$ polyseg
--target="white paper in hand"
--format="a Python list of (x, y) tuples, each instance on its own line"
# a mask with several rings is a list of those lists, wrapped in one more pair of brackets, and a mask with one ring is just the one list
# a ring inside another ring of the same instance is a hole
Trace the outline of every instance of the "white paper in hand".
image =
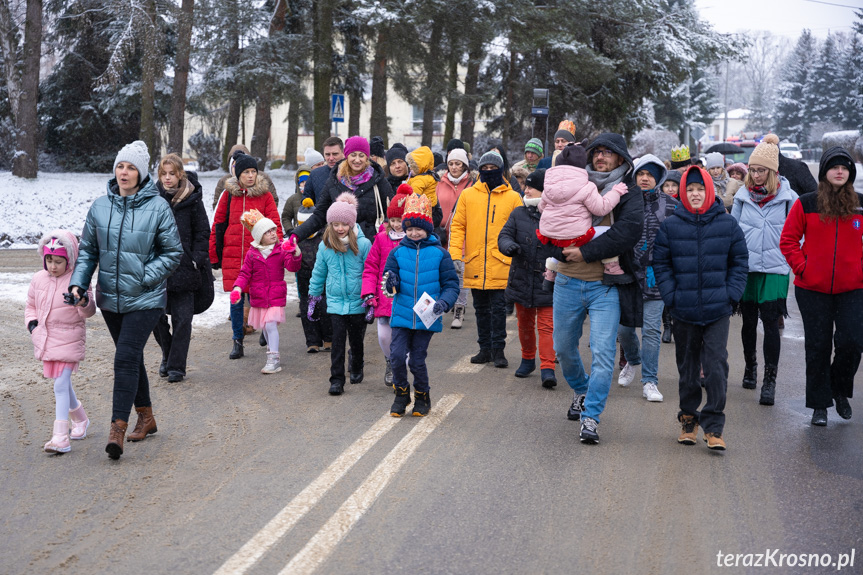
[(423, 292), (413, 309), (425, 326), (426, 328), (430, 328), (438, 318), (444, 314), (435, 314), (433, 310), (434, 305), (436, 302), (430, 295), (425, 292)]

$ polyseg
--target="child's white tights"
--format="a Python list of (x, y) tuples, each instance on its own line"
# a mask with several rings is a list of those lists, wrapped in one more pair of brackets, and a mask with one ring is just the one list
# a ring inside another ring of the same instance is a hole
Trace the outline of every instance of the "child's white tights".
[(71, 408), (77, 408), (79, 404), (71, 383), (72, 368), (66, 367), (59, 377), (54, 380), (54, 390), (56, 403), (55, 410), (55, 420), (69, 420), (69, 412)]
[(390, 317), (379, 317), (377, 321), (377, 331), (379, 344), (386, 358), (390, 359), (390, 351), (392, 340), (392, 329), (390, 325)]
[(278, 326), (277, 322), (267, 322), (263, 328), (264, 333), (267, 343), (268, 351), (273, 352), (278, 352), (279, 348), (279, 339)]

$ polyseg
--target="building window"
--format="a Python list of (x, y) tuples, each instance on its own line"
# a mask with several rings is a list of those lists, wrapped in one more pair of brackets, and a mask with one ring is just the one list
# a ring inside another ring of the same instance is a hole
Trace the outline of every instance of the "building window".
[[(421, 134), (423, 125), (423, 108), (414, 105), (412, 108), (412, 132)], [(444, 112), (441, 108), (435, 112), (433, 120), (433, 133), (438, 134), (443, 133)]]

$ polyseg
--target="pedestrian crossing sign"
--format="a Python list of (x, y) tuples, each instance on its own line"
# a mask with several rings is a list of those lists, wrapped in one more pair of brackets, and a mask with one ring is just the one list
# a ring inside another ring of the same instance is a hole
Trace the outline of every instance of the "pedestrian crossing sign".
[(331, 120), (334, 122), (344, 122), (344, 94), (331, 94)]

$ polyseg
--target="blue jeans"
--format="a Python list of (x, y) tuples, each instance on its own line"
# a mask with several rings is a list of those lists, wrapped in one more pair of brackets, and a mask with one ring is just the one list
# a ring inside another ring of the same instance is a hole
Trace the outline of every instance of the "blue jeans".
[[(554, 334), (554, 347), (565, 379), (575, 393), (586, 394), (583, 416), (599, 421), (599, 416), (603, 412), (610, 388), (615, 361), (617, 332), (620, 319), (620, 307), (617, 287), (604, 285), (599, 281), (588, 282), (557, 273), (553, 298)], [(590, 313), (590, 348), (592, 355), (591, 372), (589, 376), (585, 372), (578, 348), (585, 318)]]
[(662, 300), (644, 300), (643, 305), (643, 320), (641, 350), (639, 348), (639, 342), (635, 328), (620, 325), (618, 332), (618, 338), (623, 348), (624, 356), (628, 364), (635, 366), (643, 363), (641, 381), (642, 385), (649, 383), (658, 384), (658, 365), (660, 352), (662, 323), (662, 313), (665, 305)]
[(247, 293), (242, 293), (239, 301), (235, 304), (230, 304), (230, 313), (231, 325), (233, 334), (232, 338), (242, 342), (244, 338), (243, 322), (244, 308), (244, 303), (249, 297)]

